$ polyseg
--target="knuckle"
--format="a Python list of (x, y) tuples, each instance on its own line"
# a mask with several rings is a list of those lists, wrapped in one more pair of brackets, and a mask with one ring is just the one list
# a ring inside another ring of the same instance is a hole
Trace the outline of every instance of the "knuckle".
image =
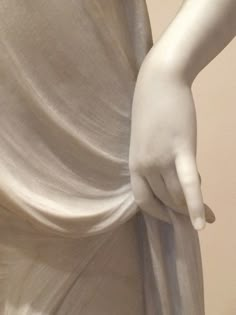
[(199, 177), (197, 176), (192, 175), (188, 175), (186, 174), (183, 178), (183, 183), (187, 186), (192, 186), (199, 185), (200, 181), (199, 183)]
[(146, 207), (150, 200), (150, 196), (146, 196), (148, 195), (144, 193), (135, 193), (134, 191), (134, 198), (136, 203), (139, 207), (144, 208)]
[(145, 209), (146, 205), (146, 202), (143, 200), (135, 200), (136, 203), (140, 208)]
[(137, 205), (141, 208), (145, 208), (147, 204), (147, 200), (144, 198), (136, 197), (134, 198)]
[(151, 165), (150, 161), (146, 158), (142, 158), (142, 159), (131, 160), (129, 163), (129, 167), (130, 171), (140, 173), (144, 173), (149, 169)]

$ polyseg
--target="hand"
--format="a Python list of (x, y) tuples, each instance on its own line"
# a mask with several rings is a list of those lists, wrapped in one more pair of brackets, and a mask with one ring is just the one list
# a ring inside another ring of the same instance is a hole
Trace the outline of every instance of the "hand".
[(190, 86), (175, 72), (157, 66), (156, 58), (150, 57), (150, 53), (146, 57), (140, 69), (135, 88), (133, 100), (132, 111), (129, 164), (131, 180), (131, 184), (135, 199), (138, 205), (144, 210), (155, 216), (155, 213), (160, 205), (160, 201), (169, 207), (177, 211), (185, 214), (189, 212), (190, 218), (195, 229), (200, 230), (204, 228), (206, 220), (212, 223), (215, 219), (214, 215), (208, 206), (204, 205), (200, 184), (200, 180), (196, 162), (196, 118), (195, 107)]

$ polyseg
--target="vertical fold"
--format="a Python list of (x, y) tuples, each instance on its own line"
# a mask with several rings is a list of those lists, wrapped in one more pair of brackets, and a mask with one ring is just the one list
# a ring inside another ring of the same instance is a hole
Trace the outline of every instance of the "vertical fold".
[(204, 298), (203, 275), (201, 256), (200, 245), (199, 241), (198, 232), (193, 229), (191, 222), (189, 218), (182, 215), (176, 213), (171, 210), (168, 210), (170, 214), (173, 226), (174, 232), (175, 243), (176, 253), (176, 265), (177, 275), (179, 287), (179, 293), (181, 298), (182, 308), (182, 315), (205, 315), (204, 306)]
[(203, 279), (200, 248), (199, 243), (198, 234), (192, 227), (189, 218), (182, 215), (178, 214), (167, 208), (170, 213), (172, 224), (165, 223), (143, 212), (139, 218), (140, 237), (140, 241), (143, 260), (144, 294), (147, 315), (155, 314), (162, 315), (204, 315)]

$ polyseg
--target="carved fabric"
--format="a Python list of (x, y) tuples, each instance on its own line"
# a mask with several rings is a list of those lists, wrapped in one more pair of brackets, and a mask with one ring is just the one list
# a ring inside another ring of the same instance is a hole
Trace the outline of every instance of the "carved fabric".
[(76, 315), (113, 315), (204, 315), (201, 261), (197, 231), (193, 230), (189, 219), (165, 207), (161, 211), (168, 217), (169, 223), (163, 222), (161, 213), (154, 218), (142, 212), (135, 204), (130, 185), (128, 163), (132, 97), (139, 68), (152, 43), (151, 31), (145, 0), (21, 0), (1, 0), (0, 7), (0, 204), (0, 314), (7, 315)]

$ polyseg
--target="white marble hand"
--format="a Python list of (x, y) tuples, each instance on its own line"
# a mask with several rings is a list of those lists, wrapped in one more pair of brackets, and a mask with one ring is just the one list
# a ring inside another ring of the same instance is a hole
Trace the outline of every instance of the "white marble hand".
[[(200, 181), (195, 157), (196, 149), (196, 123), (195, 108), (192, 96), (191, 90), (187, 84), (180, 79), (169, 73), (163, 73), (161, 70), (156, 72), (151, 58), (147, 58), (141, 67), (136, 85), (133, 102), (132, 114), (131, 137), (129, 163), (130, 164), (131, 182), (136, 201), (142, 209), (153, 215), (157, 215), (157, 210), (160, 206), (157, 205), (158, 201), (156, 197), (169, 207), (177, 211), (187, 213), (186, 206), (186, 201), (188, 207), (191, 219), (196, 229), (200, 229), (204, 227), (205, 219), (205, 209), (200, 187)], [(212, 221), (211, 217), (208, 212), (208, 220)]]
[(131, 183), (135, 199), (141, 208), (155, 216), (160, 216), (162, 206), (160, 200), (174, 210), (189, 213), (193, 226), (198, 230), (204, 228), (206, 220), (210, 222), (214, 221), (214, 216), (210, 209), (204, 205), (201, 191), (196, 159), (196, 124), (195, 107), (191, 90), (192, 83), (198, 74), (234, 37), (236, 33), (236, 0), (186, 0), (178, 13), (160, 39), (153, 47), (145, 58), (138, 75), (133, 99), (129, 163), (131, 176)]

